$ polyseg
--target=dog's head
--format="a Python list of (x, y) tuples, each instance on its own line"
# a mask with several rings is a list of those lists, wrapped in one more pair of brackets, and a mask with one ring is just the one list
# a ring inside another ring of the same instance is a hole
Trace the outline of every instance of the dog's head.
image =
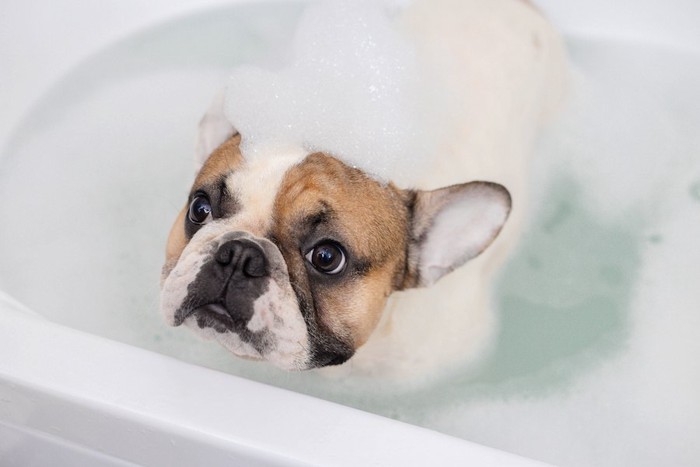
[(500, 184), (473, 182), (432, 191), (403, 190), (381, 182), (325, 153), (292, 153), (245, 161), (239, 149), (240, 135), (233, 136), (212, 153), (197, 176), (187, 202), (171, 229), (162, 276), (161, 309), (170, 325), (185, 324), (204, 337), (216, 339), (237, 356), (268, 361), (284, 369), (306, 369), (344, 363), (368, 339), (378, 321), (389, 295), (396, 290), (429, 285), (480, 253), (496, 238), (510, 211), (510, 195)]

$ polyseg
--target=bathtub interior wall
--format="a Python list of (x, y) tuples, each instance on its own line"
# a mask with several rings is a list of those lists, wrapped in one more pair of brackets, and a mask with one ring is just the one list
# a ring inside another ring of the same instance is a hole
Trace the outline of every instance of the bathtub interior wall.
[[(601, 34), (606, 15), (597, 15), (592, 27), (579, 25), (556, 3), (544, 5), (571, 33), (566, 35), (575, 76), (574, 94), (564, 116), (539, 140), (535, 167), (533, 223), (494, 290), (501, 329), (491, 352), (478, 367), (464, 368), (422, 391), (352, 386), (349, 381), (327, 380), (312, 373), (292, 374), (238, 360), (212, 343), (201, 342), (184, 330), (165, 327), (157, 311), (159, 269), (167, 228), (182, 203), (192, 175), (191, 152), (197, 120), (233, 65), (254, 61), (272, 61), (291, 36), (303, 7), (299, 4), (243, 4), (192, 13), (133, 34), (95, 52), (54, 83), (16, 125), (0, 152), (0, 288), (49, 320), (211, 368), (274, 384), (560, 465), (698, 465), (700, 449), (694, 438), (700, 431), (700, 369), (693, 358), (700, 352), (700, 250), (695, 246), (700, 235), (700, 128), (700, 37), (685, 25), (697, 7), (679, 0), (678, 8), (661, 15), (645, 36), (638, 32), (650, 13), (627, 1), (630, 21), (615, 34)], [(666, 23), (678, 24), (676, 36), (660, 34), (671, 29)]]

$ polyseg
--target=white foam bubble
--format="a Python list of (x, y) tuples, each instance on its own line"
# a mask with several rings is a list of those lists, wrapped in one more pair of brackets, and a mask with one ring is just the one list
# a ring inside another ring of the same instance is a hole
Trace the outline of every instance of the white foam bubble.
[[(632, 209), (660, 214), (660, 202), (671, 181), (686, 170), (695, 157), (698, 143), (687, 135), (693, 131), (688, 126), (695, 116), (682, 110), (685, 106), (684, 99), (698, 101), (698, 92), (691, 82), (690, 74), (679, 69), (685, 62), (677, 60), (673, 54), (637, 47), (626, 53), (626, 70), (622, 72), (611, 72), (620, 66), (614, 55), (604, 56), (587, 53), (580, 53), (575, 74), (577, 82), (572, 95), (570, 111), (561, 118), (554, 132), (557, 136), (549, 141), (558, 147), (548, 146), (544, 150), (557, 155), (545, 161), (570, 171), (585, 186), (584, 195), (597, 214), (610, 219)], [(689, 90), (688, 97), (679, 97), (676, 88)], [(613, 46), (619, 50), (626, 49), (622, 45)], [(651, 60), (659, 61), (653, 66)]]
[(297, 29), (290, 63), (280, 70), (272, 71), (250, 66), (243, 66), (233, 70), (227, 90), (225, 110), (228, 118), (243, 136), (242, 151), (246, 157), (253, 157), (290, 144), (303, 146), (310, 151), (325, 151), (342, 158), (345, 162), (383, 179), (397, 179), (397, 172), (416, 168), (415, 147), (419, 143), (421, 130), (415, 109), (418, 84), (414, 52), (393, 27), (385, 6), (375, 3), (330, 2), (313, 5), (306, 10)]

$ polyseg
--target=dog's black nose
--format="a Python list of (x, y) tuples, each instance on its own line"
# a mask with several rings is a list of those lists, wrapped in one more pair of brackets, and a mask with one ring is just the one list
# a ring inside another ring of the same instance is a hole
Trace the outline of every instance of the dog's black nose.
[(232, 274), (252, 278), (259, 278), (268, 275), (267, 262), (262, 248), (253, 241), (246, 239), (236, 239), (224, 243), (220, 246), (215, 255), (215, 260), (223, 267), (229, 267), (233, 269)]

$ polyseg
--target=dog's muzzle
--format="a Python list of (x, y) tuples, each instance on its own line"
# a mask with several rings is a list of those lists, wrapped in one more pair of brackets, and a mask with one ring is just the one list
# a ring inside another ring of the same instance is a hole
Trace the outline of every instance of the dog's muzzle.
[(293, 370), (308, 368), (310, 364), (310, 343), (306, 322), (301, 312), (298, 299), (290, 282), (287, 265), (278, 247), (270, 240), (242, 231), (231, 231), (226, 222), (213, 222), (199, 231), (183, 251), (178, 261), (163, 282), (161, 293), (161, 311), (170, 325), (177, 326), (184, 324), (205, 339), (214, 339), (236, 355), (246, 358), (267, 360), (281, 368)]
[(233, 331), (239, 334), (249, 332), (247, 325), (254, 313), (253, 302), (267, 291), (270, 278), (269, 265), (263, 248), (252, 239), (244, 237), (225, 241), (221, 244), (208, 262), (203, 265), (197, 276), (196, 280), (188, 286), (188, 305), (178, 311), (175, 318), (175, 325), (179, 325), (190, 316), (194, 315), (200, 328), (210, 327), (219, 332)]

